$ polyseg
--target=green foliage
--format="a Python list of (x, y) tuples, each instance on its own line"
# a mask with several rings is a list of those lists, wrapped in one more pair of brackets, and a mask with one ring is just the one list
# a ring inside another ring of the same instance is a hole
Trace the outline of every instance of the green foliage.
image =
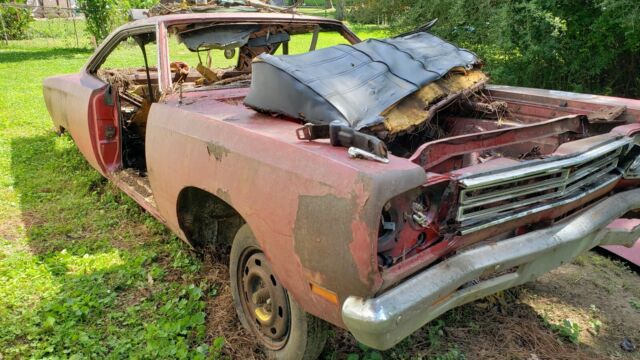
[(124, 9), (125, 8), (132, 9), (146, 9), (150, 8), (155, 5), (160, 1), (158, 0), (126, 0), (124, 1), (120, 1), (119, 3), (123, 4)]
[(602, 323), (600, 320), (596, 319), (590, 319), (589, 322), (591, 329), (592, 333), (597, 335), (598, 334), (600, 333), (602, 327)]
[[(326, 1), (324, 0), (305, 0), (304, 2), (304, 6), (317, 7), (324, 7), (326, 3)], [(289, 1), (290, 4), (293, 1)]]
[(402, 0), (381, 1), (371, 0), (360, 0), (356, 1), (352, 1), (349, 5), (348, 16), (349, 21), (360, 24), (385, 24), (401, 16), (410, 8), (409, 5), (413, 2)]
[(361, 355), (353, 353), (349, 354), (346, 359), (353, 360), (382, 360), (383, 358), (382, 354), (376, 350), (372, 349), (365, 345), (361, 343), (358, 343), (358, 346), (362, 352), (362, 354)]
[[(153, 358), (191, 359), (204, 358), (209, 349), (206, 345), (195, 346), (205, 337), (205, 321), (204, 302), (202, 301), (203, 293), (199, 287), (191, 285), (186, 288), (180, 289), (177, 295), (169, 294), (161, 299), (164, 304), (158, 311), (160, 316), (156, 322), (145, 326), (145, 337), (147, 344), (145, 353)], [(223, 345), (218, 344), (218, 352)]]
[[(424, 24), (431, 19), (438, 18), (439, 22), (433, 30), (436, 34), (477, 52), (487, 63), (486, 69), (496, 83), (633, 97), (640, 97), (640, 76), (637, 70), (640, 66), (640, 8), (635, 0), (594, 0), (584, 1), (578, 6), (573, 2), (554, 0), (519, 0), (498, 2), (491, 0), (480, 0), (472, 2), (461, 0), (397, 0), (385, 2), (368, 1), (362, 1), (361, 11), (352, 11), (353, 20), (370, 22), (382, 15), (390, 18), (395, 31), (405, 30)], [(365, 10), (372, 15), (359, 18), (361, 12)]]
[[(16, 40), (25, 38), (29, 25), (33, 21), (29, 9), (23, 9), (15, 7), (10, 7), (0, 6), (0, 15), (3, 19), (5, 28), (3, 29), (0, 25), (0, 39), (5, 40), (5, 32), (6, 30), (6, 35), (9, 40)], [(8, 0), (0, 0), (0, 3), (8, 3)]]
[[(543, 319), (544, 323), (548, 328), (562, 337), (570, 341), (575, 344), (578, 344), (581, 330), (580, 325), (568, 319), (564, 319), (560, 324), (556, 324), (551, 322), (546, 319)], [(602, 323), (598, 323), (594, 325), (598, 327), (598, 332)]]
[(127, 18), (129, 9), (136, 8), (148, 8), (156, 4), (159, 0), (127, 0), (123, 1), (115, 0), (78, 0), (79, 9), (85, 14), (87, 25), (87, 30), (95, 37), (98, 42), (102, 40), (117, 26), (125, 22)]
[(79, 0), (78, 3), (80, 9), (85, 15), (87, 26), (87, 30), (95, 37), (98, 42), (104, 39), (116, 25), (123, 21), (122, 9), (117, 8), (119, 3), (117, 0)]
[(443, 354), (439, 355), (434, 358), (434, 360), (466, 360), (466, 357), (463, 352), (459, 350), (460, 349), (454, 347)]

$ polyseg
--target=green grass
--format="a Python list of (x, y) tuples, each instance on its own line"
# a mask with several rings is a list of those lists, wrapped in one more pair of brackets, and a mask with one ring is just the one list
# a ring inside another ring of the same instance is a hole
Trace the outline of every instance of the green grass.
[(190, 254), (186, 246), (126, 197), (103, 180), (83, 159), (68, 136), (58, 137), (51, 131), (52, 126), (42, 98), (41, 79), (56, 74), (77, 72), (92, 52), (87, 49), (51, 47), (51, 39), (35, 39), (0, 47), (0, 85), (3, 90), (0, 103), (0, 358), (56, 357), (121, 358), (129, 355), (142, 358), (189, 358), (201, 356), (208, 350), (205, 336), (203, 291), (213, 284), (201, 283), (199, 271), (201, 264), (197, 257)]

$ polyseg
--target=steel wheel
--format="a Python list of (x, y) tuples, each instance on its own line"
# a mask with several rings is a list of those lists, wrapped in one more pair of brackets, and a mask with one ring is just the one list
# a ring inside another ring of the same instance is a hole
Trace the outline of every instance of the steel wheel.
[(278, 279), (272, 271), (271, 265), (260, 248), (250, 228), (245, 224), (238, 231), (234, 238), (230, 256), (230, 275), (231, 289), (235, 308), (239, 319), (243, 326), (255, 336), (269, 359), (284, 360), (310, 360), (317, 359), (325, 344), (329, 328), (326, 322), (303, 311), (297, 303), (283, 287)]
[(252, 251), (245, 251), (239, 263), (243, 265), (238, 268), (239, 273), (237, 277), (242, 306), (253, 328), (255, 334), (262, 337), (263, 343), (268, 344), (270, 350), (279, 350), (285, 345), (288, 338), (290, 326), (290, 310), (285, 290), (273, 274), (264, 254), (256, 249)]

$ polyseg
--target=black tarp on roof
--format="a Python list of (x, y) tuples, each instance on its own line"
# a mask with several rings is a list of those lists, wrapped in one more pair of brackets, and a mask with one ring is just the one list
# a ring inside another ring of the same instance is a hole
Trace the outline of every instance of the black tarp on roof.
[(326, 124), (337, 119), (357, 130), (382, 122), (381, 114), (395, 103), (448, 73), (452, 68), (459, 67), (469, 68), (480, 62), (474, 53), (459, 48), (431, 34), (423, 32), (400, 38), (368, 40), (355, 45), (339, 45), (299, 55), (285, 56), (261, 55), (254, 60), (253, 66), (251, 90), (245, 100), (246, 105), (262, 110), (282, 114), (317, 124)]

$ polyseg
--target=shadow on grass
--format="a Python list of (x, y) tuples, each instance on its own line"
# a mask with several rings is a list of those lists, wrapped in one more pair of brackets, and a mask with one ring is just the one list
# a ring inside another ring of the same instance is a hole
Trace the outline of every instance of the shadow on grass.
[(97, 212), (96, 203), (100, 200), (99, 195), (104, 192), (107, 181), (89, 167), (74, 147), (71, 139), (67, 137), (58, 138), (54, 134), (12, 139), (11, 167), (15, 190), (20, 194), (20, 207), (29, 245), (36, 254), (44, 254), (54, 251), (60, 251), (70, 246), (81, 246), (83, 251), (95, 250), (100, 251), (108, 249), (109, 244), (95, 237), (99, 232), (97, 226), (102, 225), (109, 226), (108, 220), (117, 214), (106, 213), (100, 217), (96, 217), (93, 213)]
[[(113, 187), (86, 163), (69, 136), (58, 137), (53, 134), (11, 139), (11, 172), (26, 233), (24, 241), (30, 251), (20, 266), (31, 273), (39, 273), (37, 280), (19, 276), (21, 297), (31, 299), (29, 304), (16, 303), (9, 312), (9, 319), (0, 318), (0, 357), (5, 354), (10, 358), (72, 357), (79, 354), (89, 358), (192, 358), (202, 346), (206, 335), (203, 292), (211, 291), (199, 276), (200, 262), (188, 252), (185, 246), (130, 199)], [(39, 281), (38, 289), (29, 287)]]
[(26, 48), (23, 50), (17, 50), (13, 49), (5, 51), (0, 47), (0, 64), (5, 63), (17, 63), (25, 61), (63, 59), (67, 58), (69, 59), (74, 57), (79, 54), (87, 55), (92, 53), (93, 49), (83, 48), (56, 48), (32, 50)]
[[(58, 137), (51, 135), (15, 138), (11, 142), (11, 171), (25, 229), (25, 243), (31, 251), (21, 254), (25, 261), (15, 262), (23, 268), (14, 270), (17, 280), (24, 284), (17, 289), (19, 298), (30, 299), (28, 304), (14, 303), (8, 313), (9, 319), (0, 319), (0, 353), (12, 358), (68, 357), (72, 356), (125, 358), (137, 353), (144, 357), (161, 357), (162, 351), (184, 351), (188, 354), (201, 343), (204, 336), (204, 302), (200, 299), (202, 289), (189, 287), (198, 272), (187, 273), (175, 267), (175, 255), (182, 252), (184, 267), (198, 266), (182, 249), (182, 244), (169, 235), (163, 227), (152, 220), (134, 202), (115, 190), (85, 162), (69, 136)], [(163, 310), (158, 308), (168, 302), (180, 304)], [(37, 273), (37, 279), (19, 275), (24, 272)], [(170, 275), (180, 281), (160, 281)], [(167, 326), (167, 330), (149, 330), (156, 326)], [(162, 324), (172, 318), (171, 326)], [(173, 265), (159, 266), (160, 261)]]

